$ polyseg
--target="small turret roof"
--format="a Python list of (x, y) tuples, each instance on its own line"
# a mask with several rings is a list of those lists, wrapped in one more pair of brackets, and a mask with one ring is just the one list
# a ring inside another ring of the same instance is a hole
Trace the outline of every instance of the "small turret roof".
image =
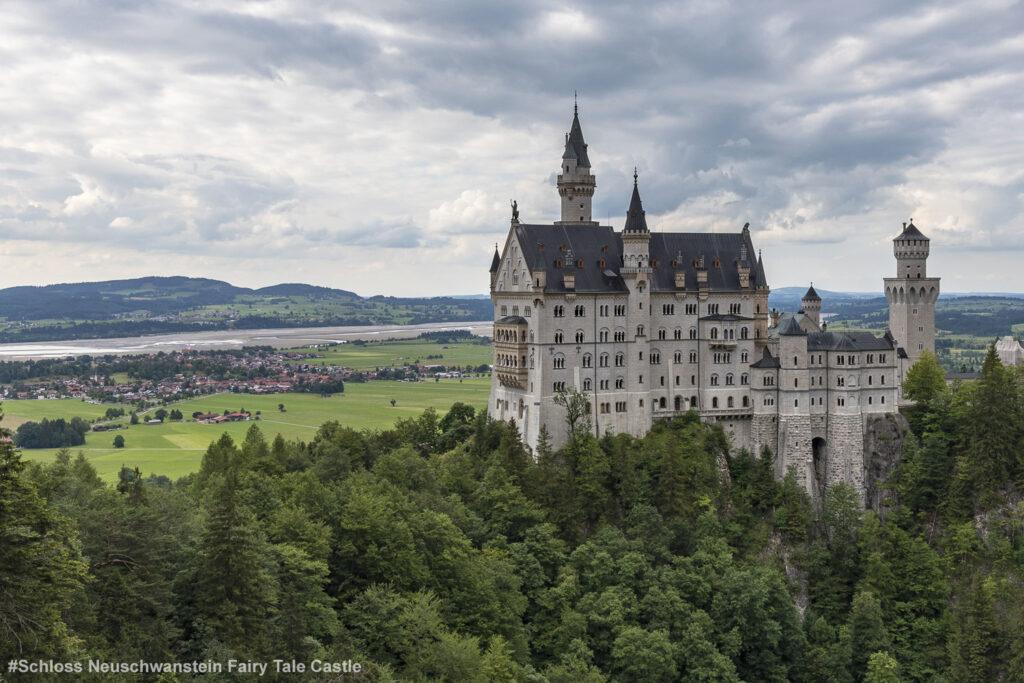
[(591, 166), (587, 152), (587, 146), (584, 140), (578, 114), (578, 110), (574, 106), (574, 115), (572, 125), (566, 141), (566, 147), (562, 158), (575, 158), (577, 166), (589, 168)]
[(760, 359), (749, 367), (763, 369), (780, 368), (781, 366), (779, 359), (772, 356), (768, 348), (766, 346)]
[(500, 256), (496, 245), (490, 268), (491, 273), (497, 272), (499, 266), (500, 260)]
[(802, 300), (808, 300), (821, 301), (821, 297), (817, 293), (814, 288), (812, 284), (802, 298)]
[(778, 335), (807, 335), (807, 332), (803, 330), (794, 317), (789, 317), (781, 324), (778, 330)]
[(755, 286), (759, 288), (768, 287), (761, 253), (759, 250), (756, 269), (756, 275)]
[(638, 189), (637, 174), (634, 170), (634, 186), (630, 204), (627, 214), (624, 229), (625, 232), (649, 232), (646, 222), (645, 215)]
[(909, 223), (905, 225), (901, 234), (894, 239), (894, 241), (915, 240), (923, 240), (930, 241), (913, 223), (912, 218)]

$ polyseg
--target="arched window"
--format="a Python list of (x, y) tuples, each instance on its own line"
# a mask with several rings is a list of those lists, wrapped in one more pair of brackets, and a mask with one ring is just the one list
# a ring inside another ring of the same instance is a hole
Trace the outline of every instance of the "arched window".
[(584, 334), (582, 330), (577, 330), (575, 334), (575, 340), (577, 344), (583, 343), (584, 341)]
[(639, 336), (644, 336), (645, 332), (645, 329), (643, 325), (638, 325), (636, 329), (636, 335)]
[(749, 383), (749, 377), (748, 373), (742, 373), (741, 376), (741, 382), (740, 380), (741, 385), (748, 385)]
[(719, 383), (719, 376), (716, 374), (712, 374), (710, 377), (710, 384), (713, 386), (717, 386)]
[(583, 355), (582, 362), (582, 367), (587, 368), (592, 367), (592, 355), (588, 353)]
[(731, 373), (727, 373), (725, 377), (725, 384), (728, 385), (733, 385), (734, 383), (734, 375)]
[(599, 358), (599, 363), (600, 367), (608, 367), (609, 354), (605, 353), (602, 353)]
[(591, 391), (592, 389), (592, 380), (589, 378), (585, 378), (583, 381), (583, 390), (586, 391)]
[(749, 405), (749, 397), (747, 396), (743, 396), (742, 401), (742, 406), (744, 407), (748, 407)]
[(716, 410), (719, 406), (718, 398), (713, 396), (712, 401), (712, 408)]
[(564, 336), (562, 330), (557, 330), (554, 334), (554, 343), (559, 344), (563, 343)]
[(727, 407), (729, 408), (733, 408), (734, 406), (734, 400), (732, 396), (727, 397)]
[(718, 330), (715, 326), (711, 328), (710, 337), (712, 339), (718, 339)]
[(625, 356), (622, 352), (618, 352), (615, 356), (615, 366), (620, 367), (624, 366), (624, 360)]
[(749, 334), (748, 332), (748, 328), (744, 326), (744, 327), (741, 328), (741, 339), (748, 339)]

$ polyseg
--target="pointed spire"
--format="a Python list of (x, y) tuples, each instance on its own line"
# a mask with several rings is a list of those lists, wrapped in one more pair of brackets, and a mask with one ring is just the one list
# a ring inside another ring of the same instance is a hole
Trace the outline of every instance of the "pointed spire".
[(490, 272), (493, 273), (497, 272), (499, 266), (500, 260), (500, 256), (498, 250), (498, 245), (499, 244), (495, 243), (495, 250), (490, 268)]
[(758, 253), (757, 267), (756, 274), (756, 287), (760, 288), (768, 286), (764, 268), (761, 251), (759, 248)]
[(624, 232), (649, 232), (638, 188), (638, 175), (635, 167), (634, 172), (634, 186), (630, 204), (628, 211), (624, 228)]
[(572, 158), (576, 160), (577, 166), (589, 168), (591, 166), (587, 152), (587, 146), (584, 139), (578, 115), (578, 106), (574, 102), (574, 115), (572, 125), (570, 131), (567, 136), (565, 150), (562, 158)]
[(821, 297), (818, 295), (813, 286), (813, 281), (809, 288), (802, 298), (802, 300), (807, 301), (821, 301)]

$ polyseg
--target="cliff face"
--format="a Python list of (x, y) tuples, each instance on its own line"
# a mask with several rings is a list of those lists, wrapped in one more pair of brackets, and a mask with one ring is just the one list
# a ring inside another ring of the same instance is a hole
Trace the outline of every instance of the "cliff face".
[(872, 510), (884, 519), (890, 506), (895, 503), (896, 493), (888, 482), (900, 463), (904, 440), (909, 430), (909, 425), (905, 417), (898, 413), (881, 416), (871, 416), (865, 429), (864, 446), (865, 483), (865, 507)]

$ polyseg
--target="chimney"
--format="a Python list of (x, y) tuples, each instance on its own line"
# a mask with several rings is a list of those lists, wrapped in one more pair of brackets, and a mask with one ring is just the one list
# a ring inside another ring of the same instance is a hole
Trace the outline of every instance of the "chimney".
[(778, 310), (774, 308), (770, 311), (771, 327), (776, 328), (780, 314)]

